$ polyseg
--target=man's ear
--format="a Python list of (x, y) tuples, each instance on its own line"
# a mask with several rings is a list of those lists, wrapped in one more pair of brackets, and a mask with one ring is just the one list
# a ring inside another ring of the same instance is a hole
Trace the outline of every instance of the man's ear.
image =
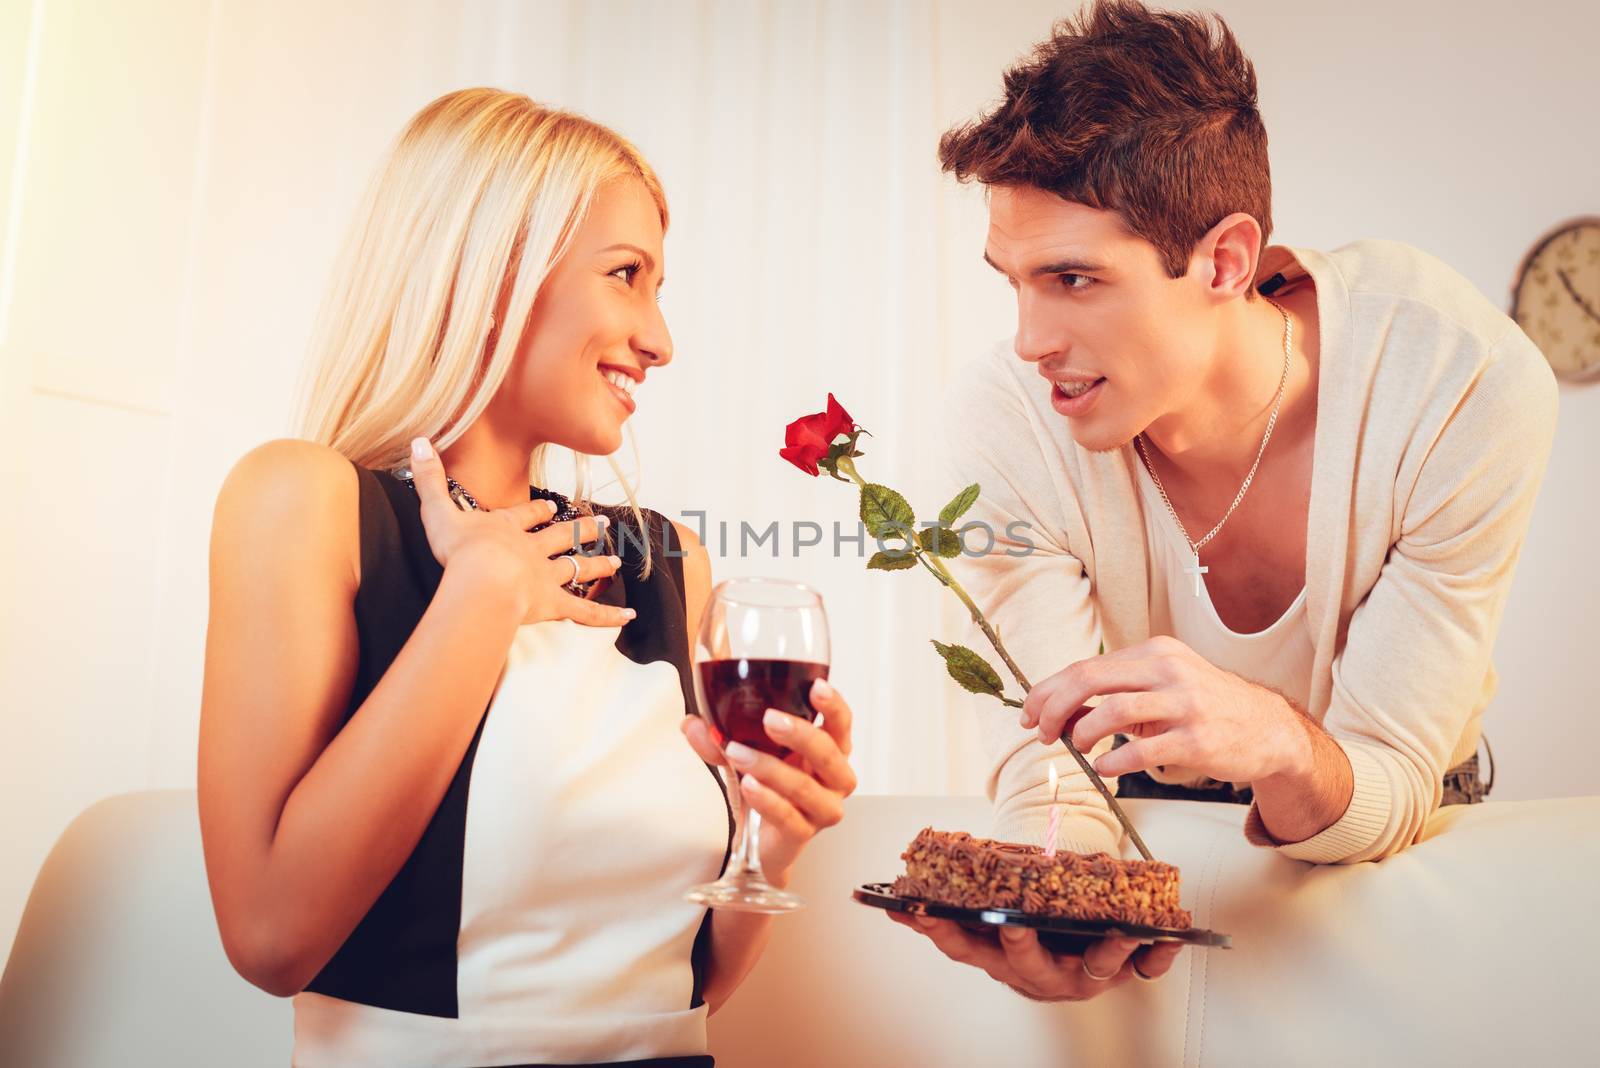
[(1253, 286), (1261, 251), (1262, 231), (1254, 217), (1246, 213), (1237, 212), (1227, 216), (1210, 229), (1197, 243), (1191, 256), (1189, 271), (1196, 279), (1204, 284), (1212, 298), (1223, 300), (1244, 296)]

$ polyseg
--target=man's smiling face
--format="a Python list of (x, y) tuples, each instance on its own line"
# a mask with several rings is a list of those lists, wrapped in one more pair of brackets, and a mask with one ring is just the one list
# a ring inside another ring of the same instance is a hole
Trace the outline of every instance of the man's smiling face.
[(1167, 413), (1179, 410), (1201, 381), (1217, 343), (1215, 307), (1193, 270), (1177, 280), (1167, 274), (1155, 245), (1129, 232), (1117, 212), (1090, 208), (1032, 186), (989, 186), (989, 226), (984, 258), (1011, 283), (1017, 295), (1016, 353), (1048, 379), (1053, 408), (1068, 419), (1074, 439), (1087, 450), (1104, 451), (1118, 449)]

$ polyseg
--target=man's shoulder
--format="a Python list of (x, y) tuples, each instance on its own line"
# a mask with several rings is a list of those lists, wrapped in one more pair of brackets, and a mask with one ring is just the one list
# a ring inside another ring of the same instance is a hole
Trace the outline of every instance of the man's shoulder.
[(1326, 254), (1338, 264), (1352, 290), (1369, 291), (1412, 288), (1420, 282), (1435, 281), (1446, 277), (1459, 278), (1459, 274), (1444, 261), (1415, 245), (1392, 239), (1366, 238), (1349, 242)]
[(1042, 453), (1070, 466), (1076, 463), (1075, 448), (1066, 422), (1051, 409), (1048, 387), (1032, 365), (1017, 357), (1011, 337), (998, 341), (954, 368), (944, 388), (941, 421), (946, 450), (961, 451), (980, 441), (986, 450), (1031, 462)]
[(997, 378), (1015, 378), (1015, 365), (1020, 362), (1015, 354), (1013, 337), (1007, 336), (985, 346), (976, 354), (966, 359), (956, 367), (952, 381), (957, 384), (963, 380), (985, 380)]
[(976, 411), (993, 411), (996, 402), (1019, 407), (1030, 399), (1022, 373), (1026, 369), (1016, 356), (1012, 339), (1008, 337), (995, 342), (954, 368), (944, 391), (944, 399), (948, 415), (955, 417)]
[(1420, 405), (1442, 422), (1455, 417), (1468, 395), (1475, 396), (1474, 412), (1496, 428), (1488, 439), (1521, 432), (1536, 437), (1554, 427), (1556, 389), (1547, 362), (1517, 324), (1457, 270), (1421, 249), (1396, 241), (1364, 240), (1328, 253), (1349, 291), (1350, 332), (1355, 346), (1372, 352), (1378, 368), (1365, 387), (1372, 391), (1372, 402), (1412, 411)]
[(1443, 328), (1453, 327), (1473, 336), (1487, 346), (1499, 341), (1512, 322), (1473, 282), (1443, 260), (1411, 244), (1393, 240), (1363, 238), (1325, 254), (1338, 271), (1350, 297), (1352, 315), (1359, 319), (1388, 318), (1396, 315), (1434, 319)]

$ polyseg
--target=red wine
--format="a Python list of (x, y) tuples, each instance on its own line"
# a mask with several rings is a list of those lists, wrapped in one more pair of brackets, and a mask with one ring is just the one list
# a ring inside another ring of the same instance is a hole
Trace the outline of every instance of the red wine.
[(813, 680), (828, 677), (828, 665), (813, 662), (771, 659), (703, 660), (698, 667), (707, 713), (714, 730), (720, 735), (719, 745), (733, 739), (753, 748), (783, 758), (790, 751), (769, 738), (763, 724), (765, 709), (773, 708), (799, 716), (811, 722), (817, 715), (808, 698)]

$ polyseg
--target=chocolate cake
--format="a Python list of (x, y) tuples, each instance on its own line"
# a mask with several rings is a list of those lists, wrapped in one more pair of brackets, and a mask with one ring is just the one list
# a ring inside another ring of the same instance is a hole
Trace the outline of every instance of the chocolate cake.
[(977, 838), (964, 832), (945, 832), (924, 828), (901, 855), (907, 870), (892, 883), (895, 895), (968, 908), (1004, 908), (1051, 916), (1181, 929), (1191, 927), (1191, 915), (1179, 905), (1179, 869), (1160, 861), (1124, 861), (1103, 853), (1086, 855), (1062, 851), (1048, 859), (1040, 847)]

